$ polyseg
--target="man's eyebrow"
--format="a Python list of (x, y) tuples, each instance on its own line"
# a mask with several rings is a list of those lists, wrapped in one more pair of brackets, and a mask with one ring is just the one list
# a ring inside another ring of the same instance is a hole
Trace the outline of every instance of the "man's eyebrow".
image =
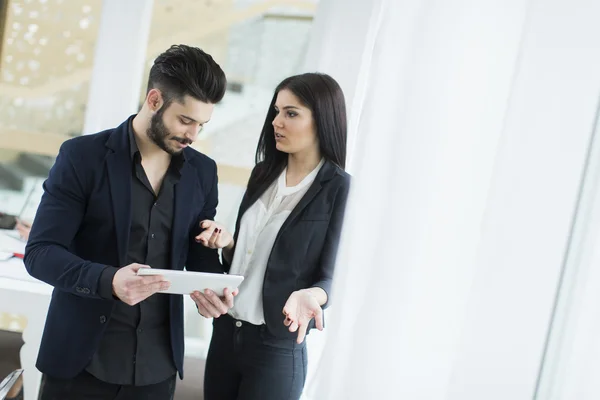
[(195, 119), (185, 115), (181, 114), (180, 116), (184, 118), (194, 122), (198, 122), (201, 126), (202, 125), (210, 121), (210, 119), (206, 121), (202, 122), (199, 122), (195, 120)]

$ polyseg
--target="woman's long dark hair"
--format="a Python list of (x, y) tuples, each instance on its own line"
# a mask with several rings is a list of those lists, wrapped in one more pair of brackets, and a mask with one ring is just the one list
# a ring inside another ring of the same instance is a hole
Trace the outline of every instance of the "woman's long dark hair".
[(266, 116), (256, 151), (255, 160), (260, 167), (256, 168), (248, 183), (248, 193), (252, 193), (264, 184), (273, 182), (283, 170), (287, 164), (288, 154), (277, 149), (272, 121), (276, 118), (275, 105), (278, 93), (282, 90), (286, 89), (292, 92), (302, 104), (311, 110), (315, 124), (322, 157), (344, 169), (346, 160), (347, 120), (344, 94), (338, 83), (329, 75), (318, 73), (307, 73), (286, 78), (277, 86)]

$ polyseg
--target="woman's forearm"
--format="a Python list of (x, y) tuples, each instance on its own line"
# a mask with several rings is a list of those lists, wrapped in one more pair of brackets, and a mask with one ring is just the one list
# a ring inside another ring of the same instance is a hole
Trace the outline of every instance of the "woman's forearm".
[(234, 244), (234, 240), (232, 240), (227, 246), (222, 249), (222, 253), (223, 257), (227, 262), (227, 263), (231, 264), (233, 256)]
[(327, 304), (327, 293), (322, 288), (318, 287), (310, 287), (312, 288), (303, 289), (306, 291), (316, 298), (320, 306), (323, 306), (326, 302)]

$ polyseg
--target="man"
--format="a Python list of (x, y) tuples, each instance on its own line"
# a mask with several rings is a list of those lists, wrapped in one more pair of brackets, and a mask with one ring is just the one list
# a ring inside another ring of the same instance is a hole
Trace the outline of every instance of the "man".
[[(201, 221), (214, 219), (217, 203), (217, 174), (215, 161), (189, 147), (210, 118), (215, 104), (224, 97), (226, 82), (225, 74), (211, 56), (196, 47), (173, 46), (156, 59), (150, 72), (147, 95), (140, 111), (115, 129), (67, 140), (63, 145), (44, 185), (44, 193), (33, 224), (25, 254), (25, 264), (30, 275), (55, 286), (36, 366), (43, 374), (41, 400), (100, 399), (173, 399), (176, 372), (183, 376), (183, 303), (181, 295), (154, 294), (169, 287), (169, 283), (159, 276), (136, 276), (138, 269), (148, 267), (223, 273), (216, 251), (196, 242), (208, 240), (219, 232), (202, 232)], [(225, 293), (223, 299), (208, 291), (194, 298), (201, 315), (217, 317), (232, 307), (234, 293)]]

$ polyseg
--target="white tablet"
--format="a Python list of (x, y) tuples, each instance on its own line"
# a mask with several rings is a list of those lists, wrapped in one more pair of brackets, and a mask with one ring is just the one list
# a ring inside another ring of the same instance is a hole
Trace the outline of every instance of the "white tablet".
[(203, 292), (206, 288), (214, 291), (219, 296), (223, 296), (223, 291), (226, 287), (231, 291), (235, 290), (239, 285), (243, 281), (244, 277), (240, 275), (235, 275), (174, 270), (147, 268), (139, 268), (137, 275), (143, 276), (161, 275), (168, 280), (171, 284), (169, 289), (159, 292), (161, 293), (180, 294), (185, 295), (190, 294), (195, 291)]

